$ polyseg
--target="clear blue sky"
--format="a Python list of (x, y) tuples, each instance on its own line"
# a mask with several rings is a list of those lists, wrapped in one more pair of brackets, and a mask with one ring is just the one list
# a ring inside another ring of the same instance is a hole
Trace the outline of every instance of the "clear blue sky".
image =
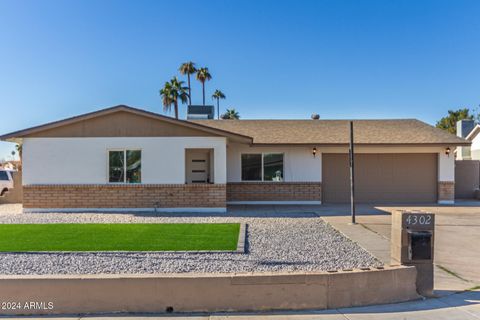
[[(228, 96), (222, 107), (235, 107), (243, 118), (308, 118), (313, 111), (326, 118), (417, 118), (432, 124), (450, 108), (477, 106), (480, 102), (480, 1), (443, 1), (439, 0), (387, 1), (336, 0), (326, 1), (226, 1), (16, 1), (0, 1), (0, 134), (118, 104), (125, 104), (159, 112), (163, 111), (157, 89), (175, 74), (180, 63), (189, 60), (210, 68), (213, 78), (207, 85), (208, 97), (218, 87)], [(194, 82), (193, 102), (201, 103), (201, 86)], [(6, 158), (13, 146), (1, 143), (0, 158)]]

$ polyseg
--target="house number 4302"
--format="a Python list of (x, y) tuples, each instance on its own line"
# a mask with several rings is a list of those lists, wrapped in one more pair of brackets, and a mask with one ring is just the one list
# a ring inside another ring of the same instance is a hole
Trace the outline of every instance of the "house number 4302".
[(429, 225), (431, 224), (432, 218), (430, 215), (408, 215), (406, 219), (407, 226), (408, 225), (418, 225), (416, 224), (423, 225)]

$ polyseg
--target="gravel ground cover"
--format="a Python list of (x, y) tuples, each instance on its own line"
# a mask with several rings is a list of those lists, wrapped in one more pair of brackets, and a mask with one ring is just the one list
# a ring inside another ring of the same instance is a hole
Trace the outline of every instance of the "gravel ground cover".
[(319, 271), (379, 266), (383, 264), (358, 245), (339, 233), (315, 214), (306, 212), (293, 212), (279, 213), (263, 212), (257, 213), (247, 212), (243, 213), (202, 215), (194, 214), (185, 214), (123, 213), (119, 214), (107, 213), (63, 213), (22, 214), (19, 205), (0, 205), (0, 223), (182, 223), (239, 223), (243, 222), (247, 224), (246, 253), (170, 253), (166, 252), (150, 253), (0, 253), (0, 274), (67, 274), (164, 273), (207, 272), (220, 273), (266, 271)]

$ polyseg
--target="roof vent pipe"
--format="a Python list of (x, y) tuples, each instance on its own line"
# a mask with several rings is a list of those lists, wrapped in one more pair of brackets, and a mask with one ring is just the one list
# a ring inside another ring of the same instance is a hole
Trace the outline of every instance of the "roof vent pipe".
[(314, 113), (311, 115), (311, 119), (314, 120), (319, 120), (320, 119), (320, 115), (316, 113)]

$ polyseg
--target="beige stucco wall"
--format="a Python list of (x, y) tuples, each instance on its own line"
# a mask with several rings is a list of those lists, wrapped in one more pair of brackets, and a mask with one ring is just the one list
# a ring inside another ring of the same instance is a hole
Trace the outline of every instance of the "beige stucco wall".
[(22, 172), (20, 171), (17, 171), (13, 172), (13, 179), (14, 185), (13, 189), (10, 189), (8, 193), (4, 196), (0, 198), (0, 204), (7, 203), (22, 203), (23, 198), (22, 177)]
[[(365, 271), (361, 270), (333, 272), (298, 273), (226, 274), (143, 275), (129, 276), (123, 275), (47, 276), (0, 276), (0, 301), (35, 302), (43, 302), (47, 309), (39, 309), (0, 310), (0, 315), (13, 314), (53, 314), (76, 313), (121, 312), (164, 312), (167, 307), (173, 307), (174, 311), (185, 312), (199, 312), (257, 310), (300, 309), (323, 309), (407, 301), (418, 297), (415, 284), (416, 278), (416, 271), (414, 267), (397, 266)], [(50, 301), (52, 308), (47, 308)]]

